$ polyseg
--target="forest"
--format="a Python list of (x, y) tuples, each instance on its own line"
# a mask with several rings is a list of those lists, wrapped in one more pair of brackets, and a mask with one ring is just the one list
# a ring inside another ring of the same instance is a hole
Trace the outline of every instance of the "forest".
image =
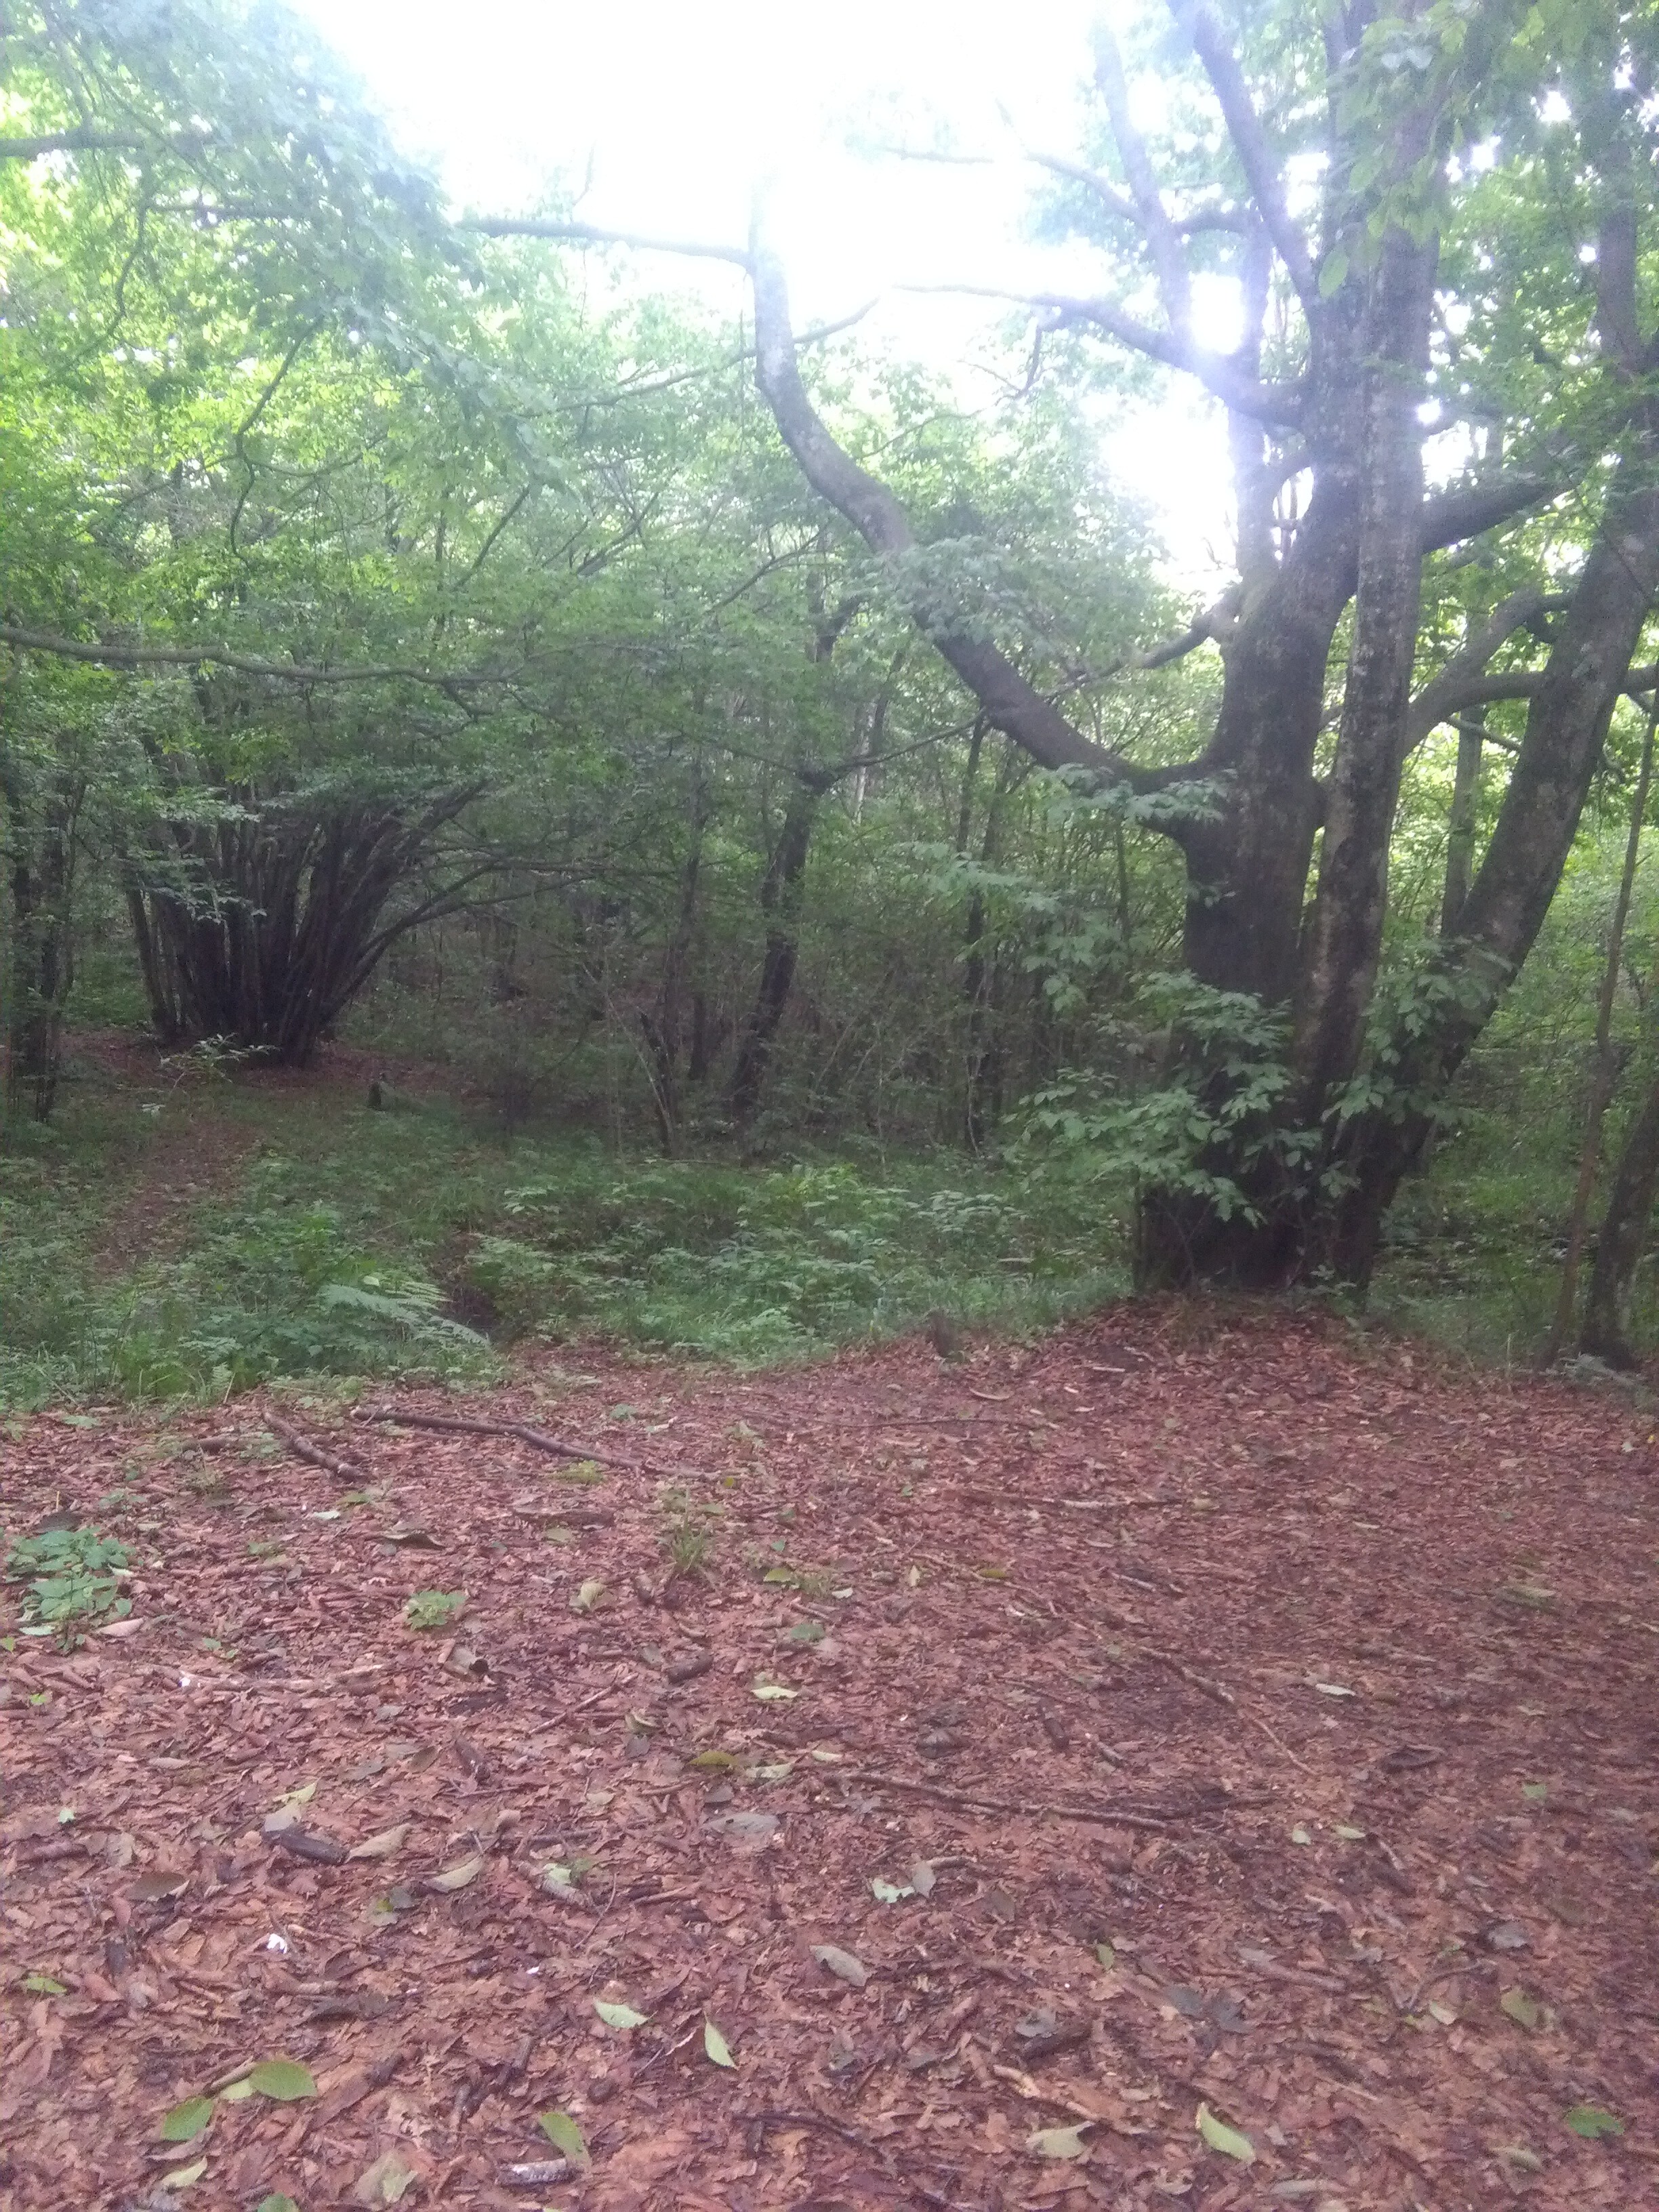
[[(0, 20), (0, 2005), (16, 2056), (0, 2100), (0, 2204), (201, 2205), (978, 2206), (1638, 2204), (1654, 2184), (1652, 1571), (1659, 1168), (1659, 16), (1614, 0), (1141, 0), (1099, 13), (1064, 144), (997, 122), (1032, 276), (912, 270), (975, 320), (970, 362), (909, 352), (870, 311), (817, 321), (793, 307), (789, 227), (763, 180), (741, 235), (591, 222), (578, 148), (554, 144), (522, 209), (459, 196), (307, 19), (262, 0), (16, 0)], [(1127, 425), (1176, 450), (1199, 416), (1225, 442), (1229, 532), (1195, 592), (1176, 515), (1115, 465)], [(860, 158), (952, 189), (989, 160), (951, 118)]]

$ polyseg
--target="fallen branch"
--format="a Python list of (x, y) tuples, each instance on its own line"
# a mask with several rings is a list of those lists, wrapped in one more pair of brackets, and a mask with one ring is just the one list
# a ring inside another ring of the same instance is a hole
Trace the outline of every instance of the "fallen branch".
[(673, 1480), (690, 1479), (715, 1482), (719, 1478), (701, 1469), (607, 1452), (590, 1444), (557, 1437), (525, 1423), (500, 1422), (420, 1413), (388, 1408), (368, 1409), (360, 1417), (367, 1420), (448, 1433), (494, 1435), (517, 1438), (550, 1455), (573, 1462), (585, 1462)]
[(265, 1425), (288, 1448), (295, 1456), (323, 1470), (344, 1479), (363, 1479), (366, 1471), (359, 1466), (349, 1462), (331, 1453), (276, 1415), (266, 1413)]
[(1099, 2099), (1087, 2094), (1083, 2084), (1060, 2084), (1048, 2087), (1021, 2069), (994, 2062), (990, 2069), (995, 2077), (1008, 2083), (1022, 2099), (1068, 2112), (1074, 2118), (1127, 2136), (1146, 2136), (1152, 2130), (1136, 2125), (1126, 2118), (1106, 2108)]
[(854, 1768), (832, 1778), (923, 1796), (962, 1809), (989, 1811), (1035, 1818), (1049, 1817), (1159, 1832), (1167, 1832), (1169, 1819), (1134, 1811), (1020, 1802), (974, 1794), (958, 1793), (933, 1784)]
[(1285, 1758), (1300, 1771), (1311, 1777), (1315, 1771), (1282, 1741), (1268, 1723), (1246, 1708), (1240, 1708), (1234, 1695), (1222, 1685), (1193, 1669), (1168, 1652), (1146, 1646), (1146, 1656), (1168, 1668), (1193, 1687), (1257, 1726)]

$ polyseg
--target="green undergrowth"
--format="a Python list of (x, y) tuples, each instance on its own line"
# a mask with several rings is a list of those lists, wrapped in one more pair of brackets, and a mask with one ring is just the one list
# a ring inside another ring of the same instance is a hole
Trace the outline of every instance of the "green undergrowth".
[[(1122, 1226), (1097, 1199), (1080, 1209), (1073, 1193), (951, 1156), (828, 1158), (767, 1167), (620, 1156), (587, 1137), (507, 1138), (445, 1106), (374, 1114), (327, 1092), (254, 1079), (71, 1102), (46, 1131), (13, 1128), (0, 1155), (0, 1405), (11, 1411), (85, 1398), (145, 1401), (223, 1397), (268, 1380), (401, 1376), (483, 1383), (500, 1375), (514, 1346), (586, 1336), (750, 1365), (793, 1359), (905, 1331), (938, 1308), (969, 1329), (1030, 1330), (1121, 1291)], [(210, 1120), (231, 1124), (239, 1140), (216, 1188), (143, 1212), (159, 1225), (137, 1251), (108, 1232), (137, 1188), (185, 1158)]]

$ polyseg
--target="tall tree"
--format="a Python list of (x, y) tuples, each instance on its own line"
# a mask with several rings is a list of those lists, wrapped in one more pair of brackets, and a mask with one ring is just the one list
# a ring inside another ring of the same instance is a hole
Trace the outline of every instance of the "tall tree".
[[(1159, 148), (1136, 125), (1129, 71), (1110, 33), (1099, 34), (1096, 77), (1108, 130), (1100, 162), (1042, 158), (1116, 265), (1103, 295), (1034, 297), (1042, 328), (1097, 337), (1195, 380), (1226, 412), (1237, 477), (1238, 580), (1168, 653), (1212, 641), (1223, 660), (1221, 704), (1207, 744), (1183, 766), (1146, 769), (1085, 732), (921, 570), (906, 506), (838, 440), (799, 373), (781, 266), (761, 235), (743, 257), (754, 283), (760, 386), (806, 478), (884, 559), (892, 586), (990, 720), (1045, 767), (1169, 799), (1159, 821), (1187, 863), (1186, 964), (1199, 986), (1287, 1011), (1289, 1067), (1275, 1143), (1212, 1141), (1197, 1176), (1146, 1189), (1139, 1243), (1145, 1274), (1162, 1282), (1216, 1275), (1267, 1285), (1325, 1273), (1366, 1279), (1387, 1206), (1430, 1127), (1435, 1103), (1530, 947), (1549, 904), (1659, 580), (1659, 420), (1651, 391), (1659, 341), (1645, 302), (1659, 128), (1652, 16), (1613, 0), (1526, 10), (1492, 3), (1176, 9), (1175, 40), (1158, 42), (1172, 124)], [(1456, 921), (1396, 1012), (1375, 997), (1387, 913), (1389, 847), (1404, 762), (1437, 722), (1490, 696), (1531, 702), (1497, 826)], [(1544, 602), (1543, 585), (1513, 593), (1437, 669), (1417, 665), (1424, 566), (1572, 488), (1583, 551), (1541, 665), (1493, 673)], [(1205, 344), (1194, 316), (1194, 276), (1214, 268), (1230, 274), (1243, 308), (1243, 337), (1225, 352)], [(1463, 428), (1467, 471), (1427, 485), (1424, 449), (1431, 433)], [(1230, 1084), (1194, 1035), (1188, 1055), (1212, 1106)], [(1503, 470), (1477, 465), (1495, 417), (1503, 424)], [(1516, 346), (1523, 297), (1551, 326)], [(1341, 690), (1328, 761), (1323, 757), (1332, 683)], [(1547, 396), (1530, 368), (1538, 351), (1554, 367)]]

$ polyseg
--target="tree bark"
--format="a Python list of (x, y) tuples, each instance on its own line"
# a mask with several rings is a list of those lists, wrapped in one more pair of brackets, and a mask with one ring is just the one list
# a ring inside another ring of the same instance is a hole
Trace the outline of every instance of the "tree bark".
[(1569, 1215), (1561, 1280), (1554, 1317), (1538, 1360), (1546, 1368), (1555, 1361), (1571, 1329), (1584, 1237), (1596, 1171), (1600, 1162), (1602, 1124), (1617, 1080), (1618, 1065), (1612, 1038), (1612, 1020), (1621, 967), (1625, 931), (1635, 883), (1653, 766), (1656, 727), (1659, 726), (1659, 694), (1656, 697), (1645, 728), (1625, 857), (1609, 931), (1602, 982), (1598, 999), (1594, 1064), (1578, 1173)]
[(727, 1093), (727, 1110), (736, 1127), (746, 1131), (757, 1115), (776, 1036), (787, 1007), (799, 957), (799, 933), (803, 883), (814, 824), (824, 790), (823, 772), (802, 770), (797, 774), (762, 884), (759, 901), (767, 921), (765, 949), (755, 1001), (743, 1033)]
[(1652, 1083), (1628, 1132), (1615, 1168), (1596, 1243), (1577, 1342), (1579, 1352), (1623, 1370), (1638, 1364), (1626, 1337), (1625, 1314), (1632, 1285), (1647, 1240), (1659, 1172), (1659, 1083)]
[(1445, 939), (1455, 935), (1472, 883), (1485, 749), (1484, 713), (1478, 710), (1457, 723), (1458, 746), (1452, 796), (1448, 816), (1447, 853), (1440, 917), (1440, 935)]

